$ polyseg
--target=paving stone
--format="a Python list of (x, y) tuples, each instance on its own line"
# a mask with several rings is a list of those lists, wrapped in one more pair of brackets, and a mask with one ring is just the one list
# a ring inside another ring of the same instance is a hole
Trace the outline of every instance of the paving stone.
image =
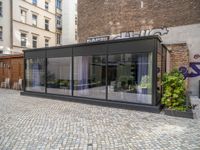
[(170, 117), (162, 114), (156, 114), (131, 110), (118, 109), (77, 103), (64, 101), (46, 99), (24, 96), (20, 96), (19, 91), (0, 89), (0, 149), (7, 150), (11, 149), (40, 150), (90, 150), (156, 150), (160, 149), (165, 150), (196, 150), (200, 149), (200, 120), (196, 120), (181, 118)]

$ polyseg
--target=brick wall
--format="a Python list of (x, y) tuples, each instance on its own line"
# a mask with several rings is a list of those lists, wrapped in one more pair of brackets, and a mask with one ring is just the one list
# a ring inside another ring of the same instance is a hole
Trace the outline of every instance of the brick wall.
[[(166, 45), (169, 51), (169, 57), (170, 55), (169, 59), (170, 59), (168, 63), (169, 67), (170, 70), (167, 71), (171, 71), (173, 69), (179, 69), (181, 67), (186, 67), (188, 71), (189, 69), (189, 50), (186, 43), (182, 43), (180, 44)], [(188, 89), (188, 77), (186, 80), (186, 86)]]
[(10, 78), (10, 86), (12, 87), (14, 82), (19, 82), (17, 81), (21, 78), (22, 80), (24, 77), (24, 69), (23, 71), (24, 64), (24, 60), (22, 55), (12, 55), (10, 56), (1, 56), (0, 59), (0, 82), (4, 81), (6, 77), (7, 78)]
[[(78, 28), (79, 42), (85, 42), (88, 37), (93, 36), (112, 34), (119, 33), (125, 31), (138, 31), (143, 29), (147, 29), (158, 28), (164, 26), (169, 27), (192, 24), (200, 23), (200, 0), (78, 0)], [(143, 8), (141, 8), (141, 1), (143, 1)]]

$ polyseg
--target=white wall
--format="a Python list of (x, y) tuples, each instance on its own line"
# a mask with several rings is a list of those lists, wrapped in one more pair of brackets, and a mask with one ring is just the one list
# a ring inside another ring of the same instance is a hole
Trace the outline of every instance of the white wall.
[(76, 9), (75, 7), (77, 3), (77, 0), (63, 0), (62, 3), (63, 3), (62, 6), (62, 44), (64, 45), (76, 43), (78, 42), (75, 40), (75, 29), (77, 28), (75, 24), (75, 15), (77, 15)]
[[(198, 62), (200, 63), (200, 57), (196, 59), (193, 56), (197, 54), (200, 55), (200, 24), (193, 24), (191, 25), (180, 26), (174, 27), (169, 27), (168, 30), (169, 30), (168, 34), (162, 36), (163, 43), (166, 44), (187, 43), (189, 50), (190, 63), (191, 62)], [(189, 73), (199, 74), (197, 77), (189, 77), (189, 89), (192, 93), (192, 95), (198, 95), (199, 86), (200, 74), (200, 64), (196, 66), (198, 67), (199, 73), (198, 73), (193, 69), (190, 67)]]
[[(38, 0), (38, 2), (37, 7), (33, 5), (32, 4), (32, 0), (22, 1), (17, 0), (13, 0), (13, 43), (14, 49), (18, 50), (18, 51), (23, 49), (24, 48), (19, 48), (21, 45), (21, 35), (20, 37), (21, 32), (23, 32), (27, 33), (27, 39), (28, 41), (27, 48), (32, 48), (32, 37), (33, 35), (37, 35), (38, 39), (37, 40), (37, 47), (45, 47), (45, 37), (49, 37), (49, 46), (54, 46), (56, 45), (55, 22), (55, 1), (50, 0), (49, 3), (49, 12), (45, 10), (45, 0)], [(21, 20), (21, 12), (20, 14), (21, 9), (25, 9), (26, 11), (26, 23), (22, 23)], [(37, 27), (33, 27), (32, 24), (32, 14), (36, 14), (37, 16)], [(48, 18), (49, 22), (49, 31), (45, 31), (45, 18)]]
[(11, 9), (10, 6), (10, 0), (0, 0), (3, 4), (3, 15), (4, 16), (0, 17), (0, 26), (4, 27), (3, 28), (3, 41), (0, 41), (0, 50), (4, 50), (3, 51), (4, 54), (8, 54), (10, 53), (10, 49), (11, 45), (10, 40), (11, 36), (10, 38), (10, 21), (11, 17), (10, 10)]

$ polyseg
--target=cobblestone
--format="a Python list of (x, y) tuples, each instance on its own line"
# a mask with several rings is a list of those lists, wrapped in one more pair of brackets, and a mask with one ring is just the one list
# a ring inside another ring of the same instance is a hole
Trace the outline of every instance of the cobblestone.
[(156, 150), (160, 149), (165, 150), (200, 150), (200, 121), (196, 120), (181, 118), (170, 117), (162, 114), (158, 114), (113, 108), (69, 102), (31, 97), (21, 96), (18, 91), (0, 89), (0, 150), (109, 150)]

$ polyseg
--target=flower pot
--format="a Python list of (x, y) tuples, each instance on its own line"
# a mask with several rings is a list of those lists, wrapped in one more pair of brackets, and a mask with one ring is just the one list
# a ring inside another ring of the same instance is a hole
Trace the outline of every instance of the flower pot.
[(180, 117), (193, 119), (193, 113), (191, 109), (186, 111), (183, 111), (173, 110), (165, 108), (164, 111), (165, 115), (177, 117)]
[(149, 89), (145, 88), (142, 88), (142, 94), (147, 94), (147, 90)]

